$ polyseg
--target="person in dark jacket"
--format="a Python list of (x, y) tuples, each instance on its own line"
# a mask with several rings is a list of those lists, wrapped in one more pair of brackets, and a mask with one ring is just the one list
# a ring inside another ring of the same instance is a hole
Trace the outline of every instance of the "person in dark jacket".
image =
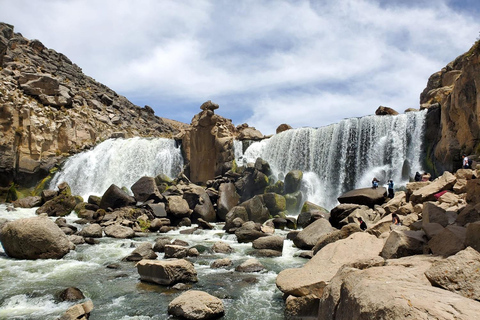
[(359, 217), (357, 218), (360, 224), (361, 231), (362, 229), (363, 231), (367, 229), (367, 225), (366, 224), (361, 217)]
[(388, 197), (391, 199), (395, 198), (394, 197), (394, 185), (393, 180), (389, 180), (388, 183)]

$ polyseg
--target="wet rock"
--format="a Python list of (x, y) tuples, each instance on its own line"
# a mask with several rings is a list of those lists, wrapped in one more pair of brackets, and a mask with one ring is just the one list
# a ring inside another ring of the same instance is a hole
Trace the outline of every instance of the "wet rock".
[(79, 233), (80, 236), (93, 238), (100, 238), (103, 236), (103, 232), (102, 227), (98, 224), (90, 224), (86, 226), (79, 232)]
[(303, 205), (300, 214), (298, 215), (297, 222), (298, 227), (305, 228), (310, 224), (317, 220), (322, 218), (329, 219), (331, 214), (324, 208), (310, 202), (306, 201)]
[(224, 315), (225, 310), (222, 300), (219, 299), (205, 292), (196, 290), (190, 290), (185, 292), (170, 302), (168, 309), (168, 313), (177, 317), (188, 319), (209, 319), (218, 318)]
[(242, 206), (246, 209), (248, 216), (248, 220), (259, 223), (263, 223), (270, 218), (270, 213), (263, 201), (262, 196), (254, 196), (253, 198), (246, 201), (239, 205)]
[(164, 248), (165, 255), (164, 256), (165, 259), (172, 258), (182, 259), (188, 256), (188, 248), (183, 246), (170, 244), (166, 244)]
[(217, 211), (218, 216), (221, 221), (225, 221), (227, 213), (234, 207), (239, 203), (240, 198), (233, 183), (229, 182), (230, 183), (224, 183), (220, 184), (218, 192)]
[(139, 245), (135, 250), (126, 257), (124, 259), (127, 261), (139, 261), (145, 259), (156, 259), (157, 255), (152, 248), (151, 244), (147, 242), (144, 242)]
[(162, 201), (164, 197), (163, 197), (158, 189), (154, 178), (145, 176), (142, 177), (130, 187), (132, 191), (136, 200), (140, 202), (145, 202), (151, 199), (155, 201), (153, 202), (158, 202)]
[(165, 245), (170, 244), (171, 242), (170, 238), (160, 237), (155, 239), (155, 242), (153, 247), (153, 251), (158, 252), (164, 252)]
[(31, 218), (26, 218), (8, 222), (2, 227), (0, 235), (0, 240), (7, 255), (13, 258), (34, 260), (35, 259), (57, 259), (61, 258), (69, 252), (71, 247), (67, 237), (57, 225), (49, 219), (45, 217), (35, 217)]
[(129, 238), (133, 238), (135, 235), (135, 233), (131, 228), (119, 225), (110, 225), (104, 229), (105, 235), (109, 237), (117, 238), (122, 239)]
[(253, 241), (252, 243), (252, 247), (256, 249), (269, 249), (282, 252), (283, 248), (284, 240), (284, 238), (280, 236), (271, 235), (273, 236), (268, 236), (259, 238)]
[(63, 194), (61, 194), (46, 202), (40, 207), (36, 210), (36, 214), (39, 215), (45, 212), (49, 216), (64, 216), (69, 214), (75, 207), (77, 203), (75, 197)]
[[(223, 229), (230, 233), (234, 233), (236, 229), (240, 227), (244, 222), (248, 221), (248, 214), (246, 208), (242, 206), (235, 206), (228, 212), (225, 218), (225, 225)], [(233, 221), (238, 218), (242, 221), (240, 224), (236, 223), (234, 225)]]
[(222, 241), (216, 241), (212, 247), (212, 251), (216, 253), (231, 253), (233, 252), (233, 248), (229, 245), (226, 243)]
[(285, 193), (289, 194), (290, 193), (294, 193), (298, 191), (299, 191), (302, 179), (303, 179), (303, 172), (300, 170), (293, 170), (289, 172), (288, 172), (284, 179), (285, 187)]
[(167, 207), (167, 213), (169, 213), (172, 217), (176, 219), (180, 219), (184, 217), (189, 217), (193, 211), (189, 207), (189, 205), (187, 201), (181, 196), (170, 196), (166, 197), (168, 202)]
[(59, 301), (76, 301), (84, 299), (85, 297), (81, 290), (75, 287), (69, 287), (59, 293)]
[(43, 202), (42, 198), (39, 196), (30, 196), (20, 199), (17, 200), (13, 202), (14, 207), (28, 208), (39, 207)]
[(261, 231), (261, 225), (259, 224), (254, 223), (253, 221), (248, 221), (250, 222), (245, 222), (242, 226), (235, 231), (235, 234), (239, 243), (251, 242), (261, 237), (264, 237), (269, 235)]
[(151, 282), (163, 285), (172, 285), (181, 282), (198, 282), (197, 274), (192, 263), (184, 259), (177, 259), (173, 260), (143, 260), (137, 263), (136, 265), (141, 281)]
[(136, 202), (134, 198), (130, 196), (117, 186), (113, 184), (105, 191), (102, 197), (100, 204), (100, 208), (106, 210), (110, 208), (114, 209), (123, 207), (136, 204)]
[(58, 319), (61, 320), (84, 320), (88, 319), (90, 314), (94, 307), (93, 302), (89, 300), (81, 304), (77, 304), (67, 309), (67, 311)]
[(254, 258), (250, 258), (239, 265), (235, 268), (235, 271), (240, 272), (259, 272), (265, 269), (265, 268), (258, 260)]
[(231, 259), (227, 258), (222, 258), (224, 259), (218, 259), (214, 261), (210, 264), (210, 267), (213, 269), (223, 268), (227, 268), (231, 266), (233, 264)]

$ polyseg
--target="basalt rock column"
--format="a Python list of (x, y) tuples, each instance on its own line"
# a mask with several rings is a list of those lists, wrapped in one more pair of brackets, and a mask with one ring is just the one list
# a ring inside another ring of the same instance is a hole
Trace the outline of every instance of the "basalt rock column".
[(183, 137), (183, 144), (185, 161), (189, 166), (189, 177), (192, 182), (202, 184), (218, 175), (223, 174), (231, 168), (234, 159), (233, 142), (236, 130), (231, 121), (215, 114), (214, 110), (219, 108), (218, 104), (214, 104), (209, 100), (200, 107), (202, 111), (192, 119), (191, 126), (185, 133)]

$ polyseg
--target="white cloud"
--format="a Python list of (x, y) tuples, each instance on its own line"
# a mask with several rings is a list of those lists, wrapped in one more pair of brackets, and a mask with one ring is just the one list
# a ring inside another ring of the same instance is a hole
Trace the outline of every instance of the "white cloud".
[[(17, 0), (0, 0), (0, 20), (13, 24), (26, 37), (39, 39), (46, 45), (66, 54), (88, 74), (139, 104), (144, 103), (153, 106), (159, 115), (187, 122), (199, 111), (198, 107), (208, 98), (221, 104), (218, 114), (232, 117), (236, 124), (247, 122), (268, 135), (282, 122), (295, 126), (322, 126), (346, 117), (372, 114), (379, 105), (388, 105), (401, 111), (408, 107), (418, 107), (418, 98), (430, 75), (467, 50), (477, 37), (480, 24), (469, 11), (455, 12), (444, 1), (425, 1), (408, 5), (374, 0), (304, 1), (166, 1), (142, 0), (134, 3), (126, 0), (83, 1), (77, 0), (64, 1), (56, 0), (35, 1)], [(177, 110), (180, 105), (187, 110)]]

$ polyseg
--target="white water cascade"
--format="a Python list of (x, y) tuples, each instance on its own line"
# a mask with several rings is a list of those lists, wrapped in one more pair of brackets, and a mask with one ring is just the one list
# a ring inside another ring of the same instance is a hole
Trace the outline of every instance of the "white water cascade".
[(175, 141), (171, 139), (159, 138), (152, 139), (142, 138), (132, 138), (130, 139), (110, 139), (103, 142), (91, 150), (74, 155), (66, 161), (62, 168), (53, 178), (50, 184), (50, 188), (54, 188), (60, 183), (65, 181), (70, 185), (73, 194), (80, 195), (86, 200), (91, 194), (100, 196), (113, 184), (122, 187), (130, 188), (141, 176), (155, 176), (162, 173), (172, 178), (182, 171), (183, 163), (180, 147), (175, 145)]
[(243, 162), (254, 162), (259, 156), (269, 163), (276, 177), (282, 177), (292, 170), (300, 170), (304, 171), (303, 183), (307, 199), (312, 202), (330, 209), (337, 204), (337, 197), (348, 190), (371, 186), (371, 180), (375, 177), (385, 184), (391, 178), (397, 187), (404, 185), (408, 182), (409, 178), (422, 169), (421, 159), (424, 123), (426, 111), (421, 111), (392, 116), (368, 116), (360, 118), (352, 118), (343, 120), (339, 123), (319, 128), (304, 128), (289, 130), (276, 135), (269, 139), (252, 144), (245, 152), (243, 156)]

